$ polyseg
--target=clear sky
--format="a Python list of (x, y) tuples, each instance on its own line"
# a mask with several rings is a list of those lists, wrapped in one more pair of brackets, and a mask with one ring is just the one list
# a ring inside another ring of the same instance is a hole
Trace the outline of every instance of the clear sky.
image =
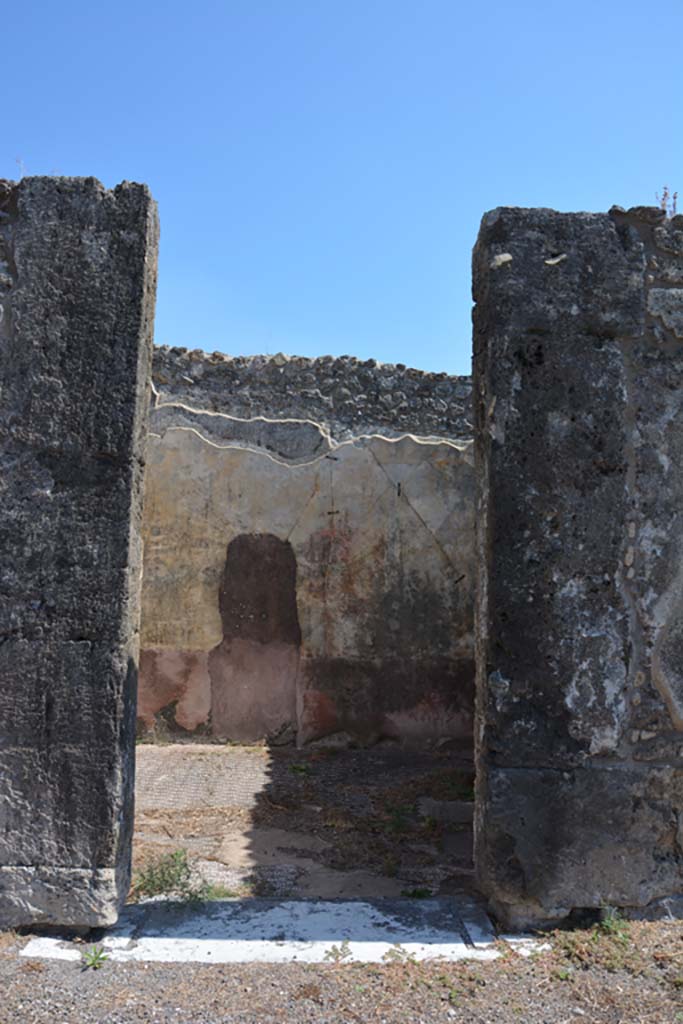
[(156, 341), (239, 354), (282, 351), (301, 355), (348, 354), (464, 374), (470, 369), (470, 255), (483, 211), (499, 205), (547, 206), (568, 210), (651, 203), (664, 183), (683, 189), (682, 0), (661, 0), (650, 8), (640, 0), (491, 0), (481, 3), (452, 0), (147, 0), (32, 2), (6, 4), (1, 20), (0, 177), (51, 173), (98, 176), (108, 187), (123, 179), (147, 181), (160, 205), (162, 233)]

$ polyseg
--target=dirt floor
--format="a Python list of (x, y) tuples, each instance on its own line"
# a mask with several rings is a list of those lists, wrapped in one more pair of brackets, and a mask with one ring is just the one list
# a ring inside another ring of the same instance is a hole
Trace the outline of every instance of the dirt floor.
[[(471, 821), (473, 773), (467, 750), (418, 753), (390, 747), (367, 750), (335, 750), (297, 751), (291, 748), (181, 745), (153, 746), (140, 744), (137, 749), (136, 822), (134, 845), (134, 872), (138, 875), (161, 855), (184, 849), (195, 872), (228, 895), (250, 896), (343, 898), (455, 892), (472, 887), (472, 834)], [(454, 816), (463, 820), (439, 820)]]

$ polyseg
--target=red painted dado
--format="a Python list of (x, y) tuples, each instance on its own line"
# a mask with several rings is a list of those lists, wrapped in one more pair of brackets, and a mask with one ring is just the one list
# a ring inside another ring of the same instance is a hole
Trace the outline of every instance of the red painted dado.
[(236, 638), (224, 642), (212, 651), (209, 657), (209, 669), (211, 681), (211, 731), (214, 736), (244, 743), (254, 743), (266, 737), (292, 740), (296, 734), (296, 686), (300, 654), (297, 646), (279, 641), (264, 643)]
[(143, 649), (140, 654), (138, 694), (138, 728), (142, 731), (153, 730), (159, 713), (168, 708), (172, 713), (171, 721), (181, 731), (193, 732), (202, 728), (208, 728), (211, 705), (211, 685), (208, 669), (208, 652), (158, 649)]

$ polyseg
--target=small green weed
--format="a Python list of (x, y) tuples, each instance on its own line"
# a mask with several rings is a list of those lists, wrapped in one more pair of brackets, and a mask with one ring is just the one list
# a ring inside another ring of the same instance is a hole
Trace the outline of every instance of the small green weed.
[(147, 865), (134, 879), (131, 891), (132, 900), (138, 900), (144, 897), (166, 896), (179, 902), (204, 902), (232, 897), (238, 894), (220, 885), (211, 884), (205, 881), (193, 879), (192, 872), (186, 850), (182, 849), (161, 856)]
[(343, 812), (333, 809), (326, 814), (323, 822), (326, 827), (341, 831), (348, 831), (355, 828), (355, 824), (352, 818)]
[(414, 811), (413, 805), (402, 804), (400, 805), (389, 805), (387, 808), (388, 821), (386, 826), (389, 831), (396, 833), (403, 833), (410, 830), (410, 816)]
[(212, 901), (226, 899), (238, 899), (241, 893), (219, 884), (203, 883), (202, 890), (202, 900), (207, 901)]
[(409, 954), (402, 946), (400, 943), (395, 944), (382, 956), (382, 960), (387, 963), (416, 963), (415, 958), (413, 954)]
[(401, 896), (410, 898), (421, 899), (429, 898), (432, 894), (431, 888), (421, 888), (417, 888), (401, 890)]
[(639, 973), (642, 969), (641, 953), (631, 934), (631, 925), (613, 907), (603, 907), (600, 921), (589, 928), (570, 931), (559, 930), (553, 934), (557, 951), (573, 964), (579, 964), (583, 967), (598, 966), (608, 971), (627, 970), (632, 973)]
[(324, 956), (324, 960), (336, 963), (342, 962), (352, 956), (348, 940), (344, 939), (341, 945), (333, 945), (326, 952)]
[(595, 927), (594, 932), (596, 939), (601, 935), (612, 937), (626, 944), (629, 940), (628, 929), (628, 923), (620, 913), (618, 909), (604, 904), (601, 910), (601, 919)]
[(448, 1002), (452, 1005), (457, 1005), (460, 994), (459, 990), (453, 986), (451, 978), (444, 974), (437, 976), (437, 982), (442, 985), (446, 991)]
[(109, 958), (105, 951), (103, 946), (94, 945), (91, 949), (85, 951), (82, 955), (82, 960), (84, 969), (91, 969), (96, 970), (100, 969)]
[(306, 764), (291, 764), (289, 767), (292, 773), (306, 776), (310, 776), (312, 774), (312, 770), (310, 766)]

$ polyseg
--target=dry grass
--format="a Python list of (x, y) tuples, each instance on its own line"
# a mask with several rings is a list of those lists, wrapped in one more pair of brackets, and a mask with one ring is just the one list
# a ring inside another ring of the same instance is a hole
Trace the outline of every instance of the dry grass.
[(20, 945), (21, 940), (17, 933), (11, 930), (0, 931), (0, 952), (4, 952)]

